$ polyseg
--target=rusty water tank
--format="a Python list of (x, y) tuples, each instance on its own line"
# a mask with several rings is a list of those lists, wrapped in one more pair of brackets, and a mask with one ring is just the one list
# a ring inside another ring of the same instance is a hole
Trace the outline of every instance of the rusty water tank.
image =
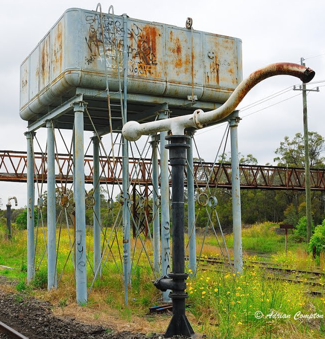
[[(124, 34), (127, 34), (127, 91), (131, 102), (152, 105), (162, 102), (170, 103), (182, 115), (182, 109), (187, 110), (193, 106), (205, 109), (214, 108), (225, 102), (242, 79), (241, 39), (198, 31), (193, 29), (181, 28), (165, 24), (134, 19), (124, 16), (111, 15), (82, 9), (73, 8), (67, 10), (21, 65), (20, 96), (20, 115), (22, 119), (33, 122), (80, 91), (91, 96), (106, 90), (108, 82), (109, 90), (113, 93), (118, 91), (118, 71), (123, 79)], [(123, 19), (127, 21), (127, 31), (125, 32)], [(136, 113), (131, 120), (137, 120)]]

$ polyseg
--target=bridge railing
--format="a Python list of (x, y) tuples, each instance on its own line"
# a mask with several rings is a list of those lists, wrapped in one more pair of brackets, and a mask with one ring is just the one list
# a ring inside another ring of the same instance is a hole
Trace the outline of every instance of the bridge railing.
[[(305, 190), (305, 168), (255, 165), (243, 164), (240, 167), (240, 172), (241, 188), (246, 189), (260, 189)], [(193, 174), (196, 187), (204, 188), (208, 185), (210, 187), (216, 187), (231, 188), (231, 164), (226, 163), (194, 162)], [(27, 182), (27, 156), (26, 152), (4, 150), (0, 150), (0, 181)], [(129, 165), (130, 181), (132, 184), (147, 185), (152, 185), (152, 159), (129, 158)], [(102, 183), (112, 184), (115, 183), (122, 183), (122, 157), (108, 157), (100, 156), (100, 179)], [(57, 182), (73, 182), (73, 155), (57, 153), (55, 158), (56, 164), (56, 178)], [(47, 153), (35, 152), (35, 181), (42, 182), (46, 182), (47, 178)], [(311, 186), (311, 190), (325, 191), (325, 169), (318, 169), (312, 168), (310, 172)], [(92, 183), (93, 167), (93, 159), (91, 155), (86, 155), (84, 160), (85, 172), (85, 183)]]

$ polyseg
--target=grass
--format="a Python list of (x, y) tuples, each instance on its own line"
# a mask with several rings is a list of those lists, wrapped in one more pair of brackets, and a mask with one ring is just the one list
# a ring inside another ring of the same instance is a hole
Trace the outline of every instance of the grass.
[(310, 299), (301, 286), (282, 282), (270, 276), (266, 277), (263, 272), (256, 268), (245, 270), (242, 276), (224, 272), (204, 272), (195, 279), (189, 281), (187, 288), (191, 305), (195, 305), (191, 310), (200, 325), (199, 329), (211, 338), (293, 338), (291, 331), (293, 327), (296, 332), (305, 334), (300, 338), (315, 338), (324, 335), (322, 318), (311, 322), (304, 319), (300, 322), (293, 318), (300, 312), (307, 315), (316, 313), (320, 315), (325, 314), (325, 301), (321, 300), (311, 303)]
[[(258, 253), (272, 253), (284, 250), (284, 236), (275, 233), (275, 228), (280, 227), (276, 224), (272, 223), (263, 223), (261, 224), (256, 224), (249, 228), (243, 230), (242, 234), (243, 234), (242, 242), (243, 250), (254, 251)], [(233, 236), (229, 234), (226, 238), (228, 247), (233, 247)]]
[[(257, 338), (286, 338), (290, 339), (321, 338), (325, 336), (324, 319), (295, 318), (298, 314), (308, 316), (315, 314), (322, 316), (325, 312), (325, 298), (311, 297), (307, 292), (307, 287), (297, 284), (290, 284), (276, 279), (278, 276), (267, 276), (254, 264), (256, 260), (266, 260), (258, 257), (257, 253), (267, 253), (271, 262), (278, 265), (298, 269), (313, 269), (324, 270), (324, 257), (321, 256), (319, 265), (308, 255), (303, 247), (289, 241), (289, 252), (284, 254), (284, 236), (275, 233), (276, 224), (266, 223), (243, 230), (243, 251), (253, 251), (255, 256), (245, 256), (245, 260), (252, 264), (242, 274), (237, 276), (224, 268), (222, 272), (212, 270), (206, 271), (200, 270), (196, 277), (189, 278), (187, 285), (188, 300), (190, 307), (187, 313), (196, 332), (205, 333), (208, 338)], [(60, 250), (57, 263), (59, 278), (63, 271), (58, 290), (47, 291), (46, 254), (44, 258), (44, 239), (41, 231), (38, 235), (38, 246), (36, 251), (37, 265), (36, 278), (30, 286), (26, 282), (26, 231), (15, 231), (12, 241), (6, 240), (4, 228), (0, 226), (0, 264), (14, 269), (0, 270), (0, 274), (17, 279), (16, 290), (22, 293), (27, 293), (52, 302), (62, 314), (72, 314), (76, 317), (84, 317), (85, 321), (102, 321), (113, 313), (122, 322), (133, 324), (135, 330), (143, 332), (164, 332), (170, 320), (169, 316), (148, 316), (148, 307), (161, 304), (161, 293), (151, 284), (154, 277), (140, 243), (132, 244), (132, 248), (136, 247), (135, 263), (132, 269), (132, 283), (129, 289), (128, 307), (124, 304), (123, 267), (121, 257), (115, 241), (100, 279), (95, 280), (87, 305), (81, 307), (75, 304), (75, 290), (73, 260), (70, 249), (73, 239), (69, 239), (68, 232), (62, 228), (60, 238)], [(203, 252), (204, 256), (222, 256), (215, 237), (207, 236)], [(93, 242), (91, 230), (87, 230), (87, 254), (91, 264)], [(91, 284), (92, 271), (88, 264), (88, 288)], [(225, 240), (230, 248), (233, 242), (232, 236), (228, 235)], [(147, 240), (145, 246), (152, 257), (151, 242)], [(198, 252), (203, 239), (199, 237), (197, 242)], [(144, 329), (139, 329), (140, 324)]]

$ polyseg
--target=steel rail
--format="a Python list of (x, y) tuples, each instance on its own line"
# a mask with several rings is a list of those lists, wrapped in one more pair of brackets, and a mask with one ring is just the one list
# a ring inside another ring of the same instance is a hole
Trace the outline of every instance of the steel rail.
[(27, 337), (22, 334), (18, 332), (14, 329), (4, 323), (0, 321), (0, 333), (4, 333), (5, 334), (11, 338), (26, 339), (28, 339), (28, 337)]
[[(295, 269), (286, 268), (282, 267), (270, 266), (269, 265), (275, 263), (270, 263), (254, 261), (249, 261), (253, 264), (248, 264), (247, 266), (249, 267), (258, 266), (261, 268), (270, 270), (283, 272), (290, 273), (308, 274), (310, 275), (325, 276), (325, 272), (315, 271), (311, 271)], [(227, 262), (211, 257), (207, 257), (209, 258), (201, 258), (200, 261), (205, 262), (212, 264), (224, 264)]]

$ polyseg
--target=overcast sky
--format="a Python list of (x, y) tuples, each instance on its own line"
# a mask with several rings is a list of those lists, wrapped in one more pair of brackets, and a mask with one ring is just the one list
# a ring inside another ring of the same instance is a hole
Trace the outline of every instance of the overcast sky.
[[(316, 76), (308, 88), (320, 87), (320, 92), (309, 92), (308, 97), (309, 130), (325, 136), (325, 35), (325, 1), (321, 0), (280, 0), (265, 1), (261, 0), (229, 0), (225, 1), (211, 0), (177, 0), (152, 1), (136, 0), (119, 0), (115, 2), (101, 1), (103, 11), (107, 12), (109, 6), (113, 4), (116, 16), (126, 13), (133, 18), (159, 22), (184, 27), (187, 17), (193, 17), (193, 29), (241, 38), (242, 42), (243, 64), (244, 78), (257, 69), (275, 62), (289, 62), (300, 63), (301, 56), (305, 58), (306, 65), (316, 71)], [(0, 0), (0, 36), (2, 41), (0, 67), (1, 90), (0, 95), (1, 108), (0, 112), (1, 120), (0, 149), (26, 151), (26, 143), (24, 133), (27, 124), (19, 117), (19, 83), (20, 65), (64, 12), (68, 8), (74, 7), (95, 10), (98, 1), (87, 0), (58, 0), (54, 1), (36, 0)], [(293, 85), (299, 85), (299, 79), (287, 76), (279, 76), (262, 82), (249, 93), (239, 107), (243, 109), (240, 114), (243, 119), (239, 126), (239, 148), (242, 155), (253, 154), (260, 164), (271, 163), (275, 156), (274, 152), (286, 135), (291, 138), (298, 132), (303, 132), (302, 117), (302, 101), (301, 92), (292, 90)], [(198, 131), (196, 137), (202, 159), (212, 161), (216, 153), (226, 125), (221, 125), (209, 131), (204, 130)], [(26, 205), (25, 184), (14, 184), (0, 183), (0, 197), (5, 205), (9, 195), (16, 195), (21, 206)], [(281, 91), (285, 93), (254, 107), (244, 110), (247, 106)]]

